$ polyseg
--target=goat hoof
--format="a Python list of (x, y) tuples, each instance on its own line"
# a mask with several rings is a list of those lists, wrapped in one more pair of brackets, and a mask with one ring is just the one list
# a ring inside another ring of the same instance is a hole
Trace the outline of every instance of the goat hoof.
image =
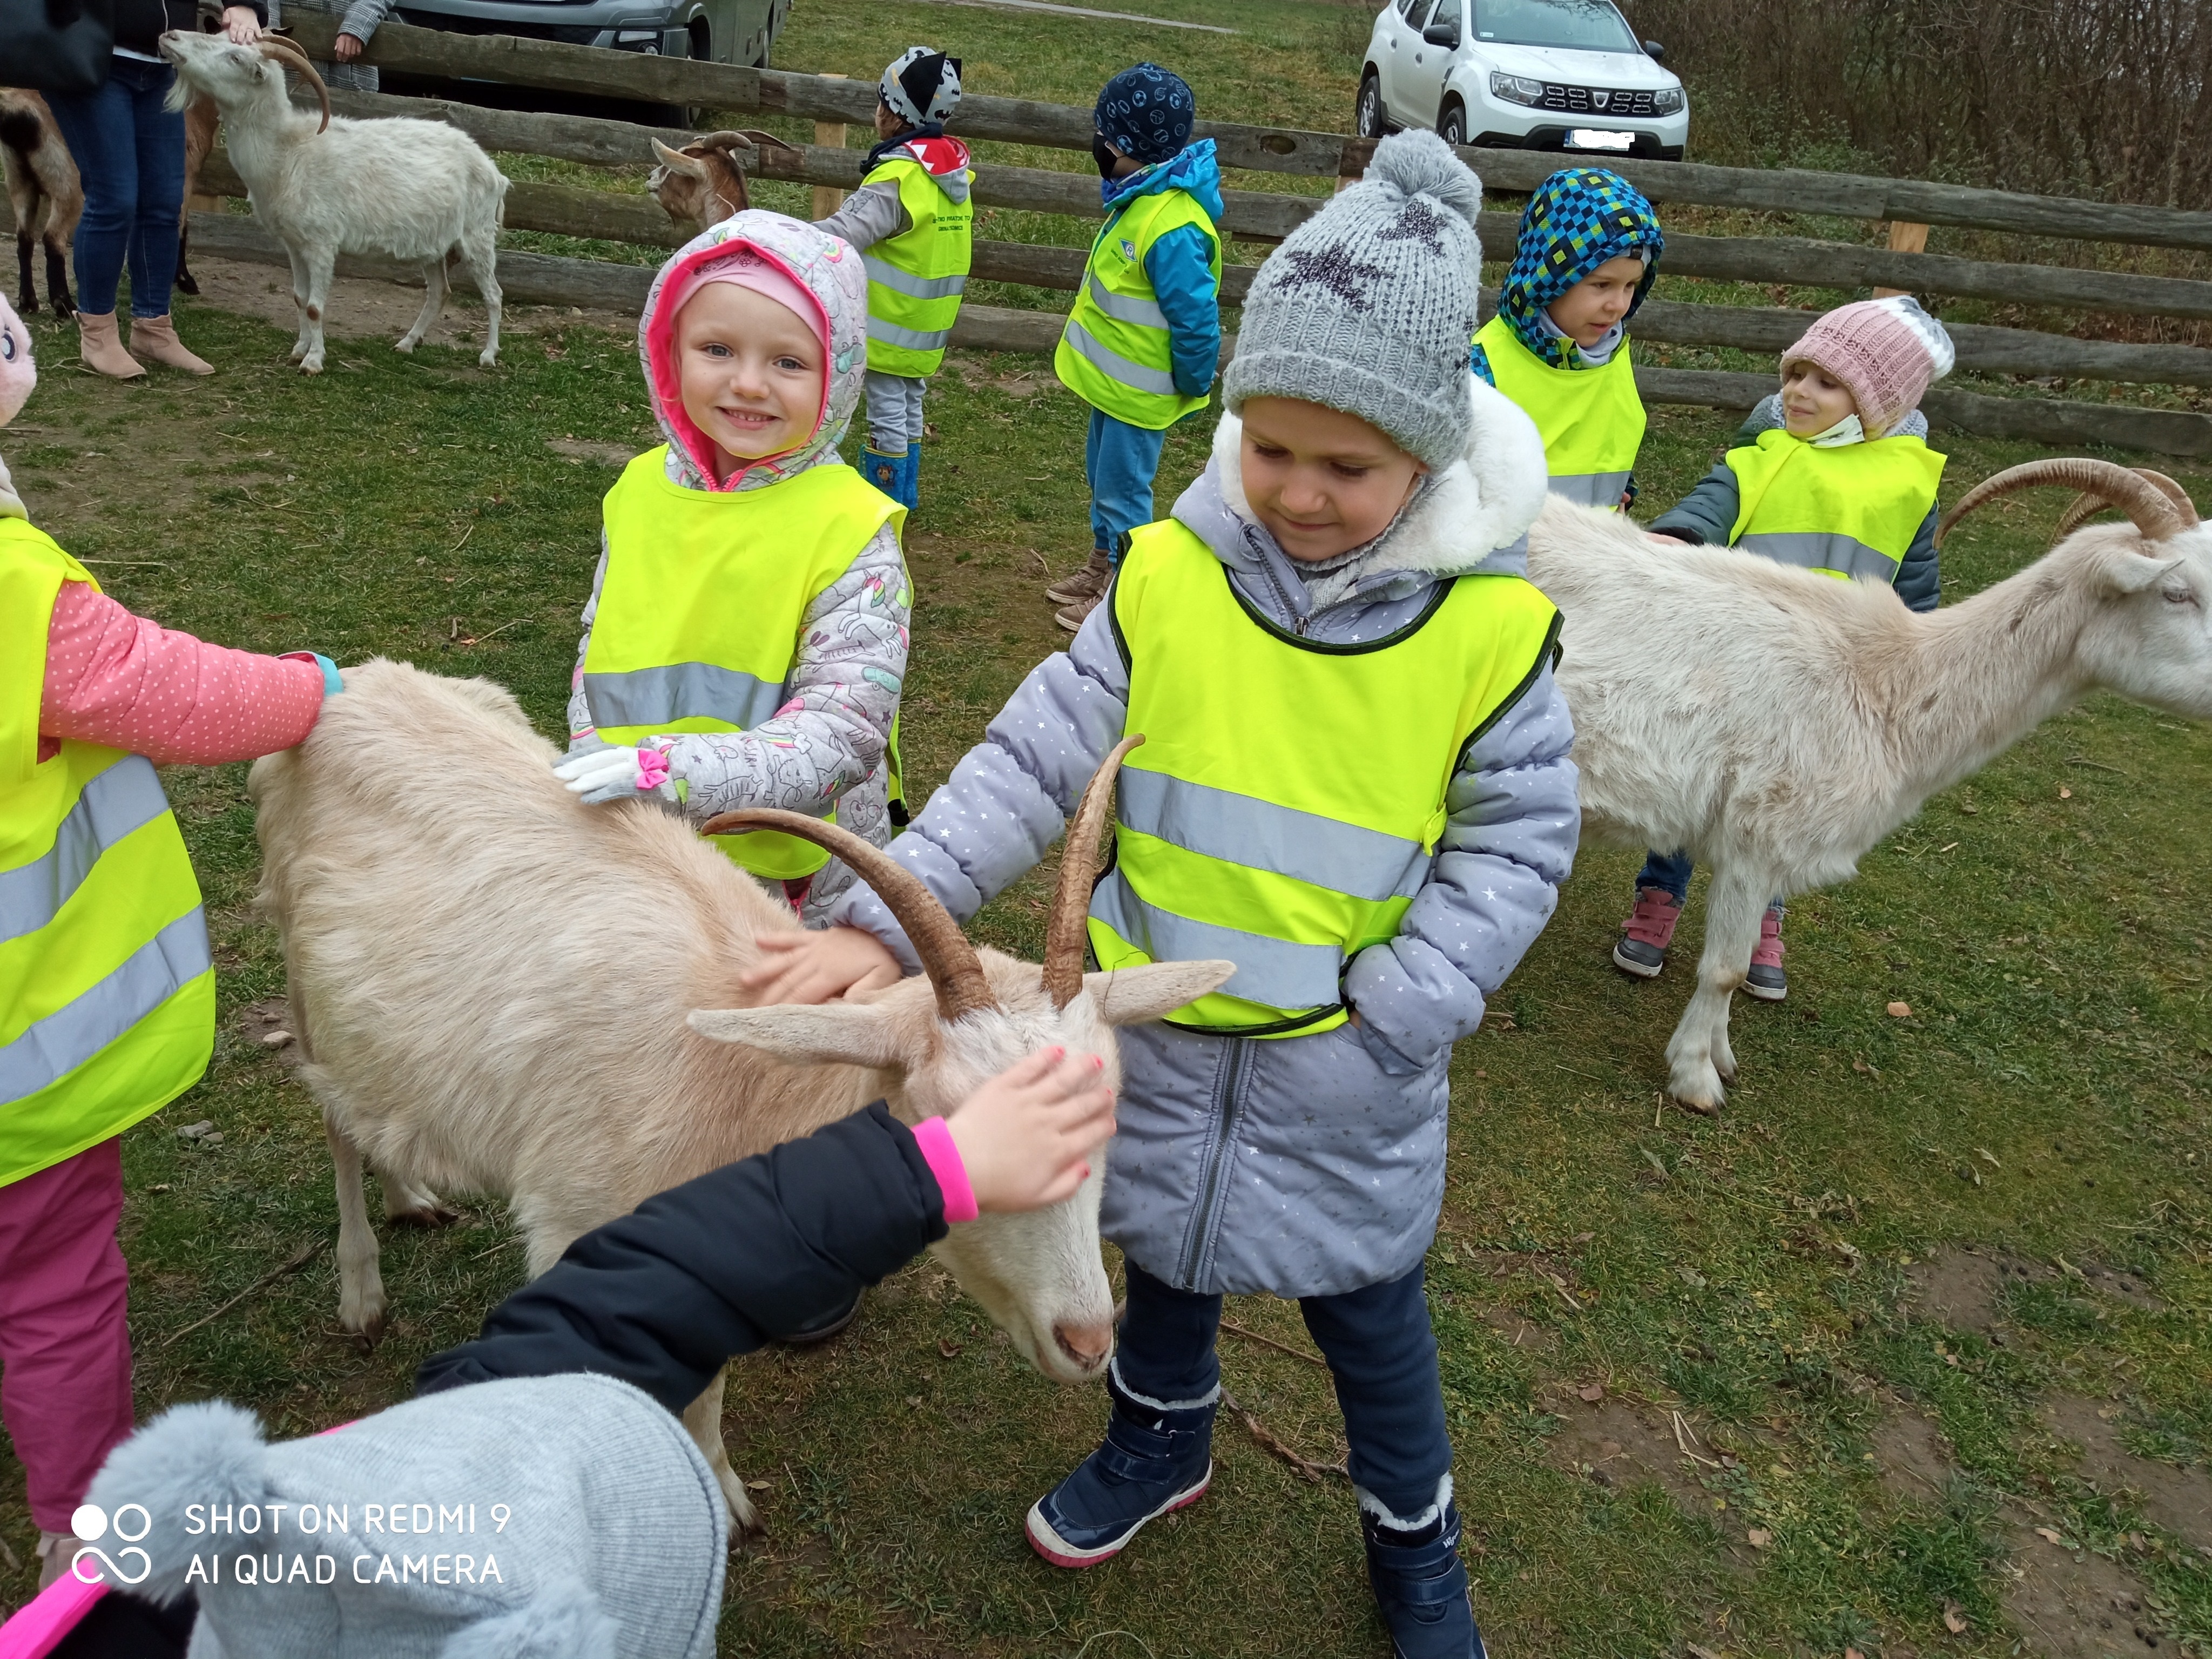
[(196, 280), (188, 272), (179, 271), (175, 280), (175, 290), (194, 297), (199, 296), (200, 289)]
[(427, 1205), (391, 1213), (386, 1218), (393, 1224), (430, 1230), (441, 1229), (461, 1220), (461, 1212), (439, 1203)]
[(304, 374), (319, 375), (323, 372), (323, 362), (320, 358), (310, 357), (301, 361), (300, 367)]
[(489, 368), (496, 368), (498, 361), (496, 352), (488, 350), (479, 355), (478, 361), (480, 367)]
[(380, 1311), (354, 1325), (346, 1326), (356, 1349), (364, 1354), (373, 1352), (380, 1342), (385, 1334), (386, 1322), (383, 1312)]
[(399, 353), (411, 355), (417, 343), (417, 339), (404, 337), (394, 343), (394, 349)]
[(29, 315), (38, 311), (38, 305), (34, 297), (27, 294), (18, 296), (14, 307), (20, 315)]

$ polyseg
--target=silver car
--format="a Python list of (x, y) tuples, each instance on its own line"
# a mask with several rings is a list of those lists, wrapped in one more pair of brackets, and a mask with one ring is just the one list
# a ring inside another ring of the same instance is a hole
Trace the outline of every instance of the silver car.
[(789, 9), (790, 0), (404, 0), (392, 15), (407, 24), (472, 34), (501, 34), (763, 68), (768, 67), (772, 46)]

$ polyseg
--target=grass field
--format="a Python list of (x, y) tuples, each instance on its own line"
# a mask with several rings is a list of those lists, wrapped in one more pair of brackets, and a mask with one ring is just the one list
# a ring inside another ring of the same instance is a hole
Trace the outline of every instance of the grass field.
[[(1635, 855), (1587, 847), (1554, 921), (1455, 1061), (1452, 1167), (1430, 1276), (1481, 1623), (1504, 1656), (2212, 1655), (2212, 732), (2101, 697), (2052, 722), (1876, 849), (1855, 883), (1792, 907), (1790, 1002), (1737, 1010), (1742, 1083), (1717, 1121), (1663, 1108), (1662, 1049), (1686, 983), (1629, 984), (1606, 964)], [(233, 645), (394, 656), (508, 684), (544, 729), (557, 730), (611, 457), (654, 441), (629, 338), (596, 326), (511, 335), (501, 369), (478, 371), (471, 352), (341, 338), (319, 382), (290, 372), (276, 330), (184, 301), (185, 334), (223, 373), (122, 387), (76, 371), (67, 337), (37, 319), (45, 383), (0, 444), (33, 515), (134, 609)], [(871, 1293), (858, 1326), (823, 1352), (755, 1356), (734, 1371), (726, 1427), (770, 1528), (764, 1547), (732, 1559), (726, 1655), (1374, 1656), (1388, 1650), (1362, 1580), (1348, 1488), (1304, 1479), (1224, 1413), (1214, 1492), (1104, 1571), (1071, 1576), (1043, 1566), (1020, 1540), (1022, 1510), (1096, 1441), (1104, 1400), (1037, 1378), (935, 1267), (922, 1265)], [(404, 1398), (422, 1358), (465, 1336), (520, 1273), (517, 1237), (489, 1198), (443, 1232), (386, 1232), (391, 1332), (368, 1354), (337, 1329), (331, 1182), (315, 1108), (258, 1036), (283, 983), (273, 933), (249, 908), (257, 858), (241, 766), (167, 776), (206, 892), (222, 980), (222, 1036), (208, 1079), (125, 1139), (139, 1412), (220, 1394), (252, 1405), (278, 1435), (304, 1434)], [(1061, 641), (1037, 590), (1086, 550), (1079, 407), (1032, 358), (957, 358), (932, 391), (924, 506), (908, 546), (919, 597), (904, 728), (922, 790), (939, 781), (1028, 667)], [(1146, 0), (1146, 9), (1248, 28), (1236, 39), (845, 0), (799, 7), (780, 62), (872, 76), (890, 39), (956, 38), (980, 89), (1073, 100), (1137, 55), (1184, 65), (1207, 100), (1264, 118), (1338, 125), (1349, 91), (1331, 88), (1358, 9), (1223, 0)], [(1223, 1351), (1227, 1385), (1267, 1431), (1320, 1463), (1342, 1455), (1326, 1375), (1309, 1360), (1233, 1334)], [(1985, 511), (1946, 549), (1947, 602), (2014, 571), (2041, 550), (2064, 496), (2048, 491)], [(1730, 416), (1659, 410), (1640, 469), (1647, 511), (1676, 500), (1729, 435)], [(1046, 890), (1032, 877), (985, 912), (977, 936), (1034, 955)], [(1246, 1297), (1229, 1315), (1248, 1330), (1310, 1354), (1295, 1308)], [(1945, 495), (2036, 451), (1957, 441)], [(34, 1533), (0, 1440), (0, 1540), (27, 1564)], [(1161, 509), (1204, 459), (1204, 422), (1170, 436)], [(1698, 618), (1654, 617), (1653, 650), (1697, 649)], [(21, 1600), (33, 1579), (0, 1559), (0, 1602)], [(2196, 498), (2212, 501), (2212, 472), (2181, 471)], [(210, 1120), (219, 1144), (174, 1133)]]

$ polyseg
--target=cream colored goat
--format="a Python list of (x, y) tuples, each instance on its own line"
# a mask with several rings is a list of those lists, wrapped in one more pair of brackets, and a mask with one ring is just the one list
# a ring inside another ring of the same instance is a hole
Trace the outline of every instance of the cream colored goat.
[[(1218, 986), (1230, 963), (1164, 963), (1109, 975), (1081, 974), (1083, 918), (1119, 751), (1099, 771), (1073, 825), (1043, 969), (970, 945), (922, 885), (878, 850), (836, 827), (789, 813), (726, 814), (716, 825), (769, 824), (815, 838), (854, 866), (900, 916), (929, 971), (861, 1004), (739, 1009), (737, 982), (762, 934), (796, 929), (793, 915), (678, 819), (650, 805), (584, 807), (552, 775), (556, 755), (502, 689), (379, 659), (350, 670), (302, 745), (256, 763), (249, 782), (264, 861), (260, 899), (281, 927), (303, 1079), (322, 1107), (337, 1176), (342, 1324), (374, 1336), (386, 1305), (362, 1187), (364, 1158), (385, 1176), (388, 1213), (433, 1205), (424, 1188), (505, 1195), (527, 1237), (531, 1274), (547, 1269), (577, 1236), (669, 1186), (834, 1121), (881, 1095), (909, 1122), (944, 1111), (1007, 1065), (1049, 1044), (1101, 1054), (1119, 1085), (1113, 1025), (1156, 1017)], [(1096, 1378), (1110, 1354), (1112, 1300), (1097, 1246), (1103, 1161), (1073, 1198), (1035, 1214), (981, 1217), (933, 1249), (1041, 1371), (1065, 1382)], [(721, 1443), (720, 1376), (684, 1418), (714, 1467), (740, 1527), (755, 1514)], [(430, 787), (400, 787), (428, 753), (447, 757), (454, 774)]]
[[(2039, 483), (2064, 483), (2087, 493), (2062, 521), (2060, 544), (2030, 568), (1956, 605), (1916, 616), (1887, 587), (1838, 580), (1744, 552), (1657, 541), (1620, 516), (1548, 499), (1529, 536), (1529, 576), (1565, 613), (1559, 682), (1571, 710), (1585, 828), (1637, 848), (1689, 851), (1711, 876), (1696, 991), (1668, 1047), (1673, 1095), (1697, 1110), (1717, 1110), (1736, 1067), (1728, 1036), (1730, 994), (1743, 981), (1768, 900), (1850, 878), (1862, 856), (1936, 793), (1971, 775), (2045, 720), (2100, 687), (2184, 716), (2212, 717), (2212, 532), (2172, 481), (2095, 460), (2045, 460), (1996, 474), (1962, 498), (1944, 527), (1991, 498)], [(2131, 525), (2073, 527), (2106, 502), (2127, 511)]]

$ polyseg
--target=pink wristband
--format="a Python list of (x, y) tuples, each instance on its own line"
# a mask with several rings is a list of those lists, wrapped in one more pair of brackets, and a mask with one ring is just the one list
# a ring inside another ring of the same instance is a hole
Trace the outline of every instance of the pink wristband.
[(949, 1224), (975, 1220), (980, 1211), (962, 1158), (943, 1117), (933, 1117), (915, 1127), (912, 1133), (925, 1159), (944, 1196), (944, 1218)]

